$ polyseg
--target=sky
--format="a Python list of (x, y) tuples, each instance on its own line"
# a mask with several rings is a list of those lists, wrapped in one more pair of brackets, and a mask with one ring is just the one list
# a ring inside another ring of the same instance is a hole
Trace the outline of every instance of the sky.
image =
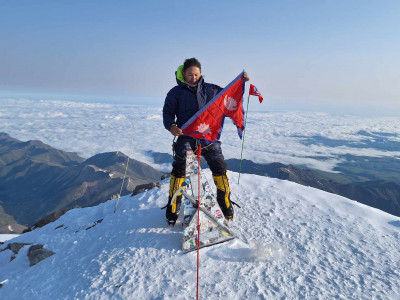
[(323, 111), (338, 113), (387, 115), (394, 116), (400, 114), (400, 21), (400, 1), (394, 1), (164, 1), (0, 1), (0, 98), (65, 100), (139, 104), (162, 106), (167, 92), (176, 84), (174, 71), (186, 58), (195, 57), (200, 60), (205, 80), (224, 87), (244, 69), (265, 98), (265, 104), (253, 108), (268, 110), (284, 110)]

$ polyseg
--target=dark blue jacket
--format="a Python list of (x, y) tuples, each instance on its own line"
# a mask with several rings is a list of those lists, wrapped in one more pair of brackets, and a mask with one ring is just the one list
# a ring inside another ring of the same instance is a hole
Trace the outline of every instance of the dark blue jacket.
[(201, 77), (196, 88), (191, 87), (177, 78), (177, 85), (169, 91), (166, 97), (163, 109), (163, 120), (164, 126), (168, 131), (171, 125), (175, 124), (180, 128), (187, 121), (201, 108), (223, 89), (222, 88), (213, 84), (205, 83), (203, 77)]

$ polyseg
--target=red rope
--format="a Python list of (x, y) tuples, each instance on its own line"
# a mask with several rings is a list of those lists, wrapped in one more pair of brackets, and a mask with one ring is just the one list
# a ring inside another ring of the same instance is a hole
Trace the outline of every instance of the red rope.
[(200, 195), (201, 191), (200, 187), (201, 183), (200, 178), (200, 172), (201, 152), (201, 144), (200, 144), (197, 150), (198, 166), (198, 203), (197, 214), (198, 212), (197, 227), (198, 234), (197, 241), (197, 284), (196, 299), (198, 300), (199, 298), (199, 260), (200, 240), (200, 201), (201, 197)]

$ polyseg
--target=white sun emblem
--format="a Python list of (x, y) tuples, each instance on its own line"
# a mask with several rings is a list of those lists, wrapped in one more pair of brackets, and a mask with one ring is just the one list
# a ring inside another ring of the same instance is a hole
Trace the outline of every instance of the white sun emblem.
[(237, 109), (238, 107), (237, 101), (233, 98), (231, 97), (225, 96), (224, 103), (225, 107), (230, 111), (233, 111)]
[(202, 123), (198, 126), (197, 130), (198, 132), (206, 135), (211, 133), (211, 129), (209, 125), (204, 123)]

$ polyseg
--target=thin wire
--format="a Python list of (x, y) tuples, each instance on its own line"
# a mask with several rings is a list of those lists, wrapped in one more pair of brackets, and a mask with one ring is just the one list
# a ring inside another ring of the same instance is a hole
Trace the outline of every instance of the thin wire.
[(246, 111), (244, 125), (243, 137), (242, 144), (241, 154), (240, 163), (239, 173), (238, 180), (238, 184), (239, 184), (241, 172), (242, 170), (242, 159), (244, 146), (245, 138), (246, 126), (249, 103), (250, 93), (248, 97), (248, 98)]
[(133, 146), (134, 130), (134, 124), (133, 122), (132, 129), (132, 135), (130, 141), (130, 145), (128, 157), (127, 162), (123, 179), (120, 190), (120, 192), (119, 192), (116, 204), (114, 211), (115, 214), (117, 209), (119, 202), (119, 200), (121, 196), (122, 190), (124, 185), (124, 181), (125, 181), (128, 168), (130, 159), (130, 157), (132, 150)]

